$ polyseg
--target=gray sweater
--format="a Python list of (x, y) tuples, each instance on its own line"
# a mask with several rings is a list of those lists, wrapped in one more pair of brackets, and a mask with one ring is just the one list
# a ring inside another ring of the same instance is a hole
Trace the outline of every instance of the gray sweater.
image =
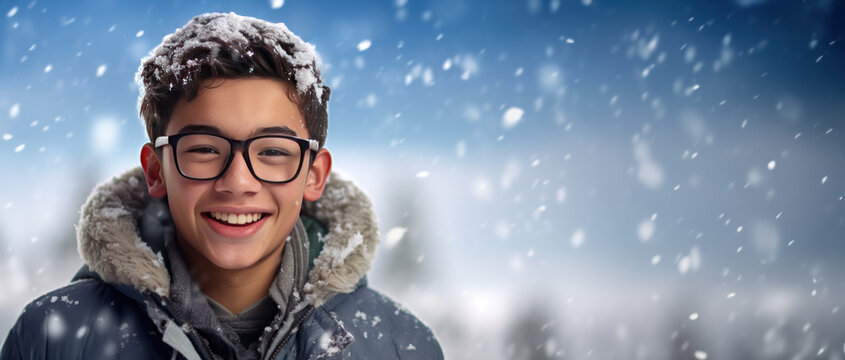
[(276, 321), (285, 317), (293, 295), (299, 292), (305, 283), (308, 264), (308, 237), (302, 221), (298, 219), (284, 247), (279, 271), (267, 295), (238, 314), (233, 314), (227, 309), (204, 294), (194, 281), (171, 231), (167, 237), (167, 251), (171, 274), (173, 291), (171, 304), (177, 316), (183, 323), (187, 323), (200, 334), (202, 339), (217, 357), (253, 360), (261, 358), (269, 344), (269, 338), (265, 340), (262, 335)]

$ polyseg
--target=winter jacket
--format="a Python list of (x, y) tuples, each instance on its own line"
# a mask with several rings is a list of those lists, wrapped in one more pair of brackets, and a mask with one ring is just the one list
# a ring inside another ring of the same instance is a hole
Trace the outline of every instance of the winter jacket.
[[(207, 343), (187, 324), (182, 322), (168, 305), (171, 278), (162, 254), (166, 254), (154, 220), (163, 216), (153, 205), (156, 201), (149, 196), (142, 171), (136, 168), (97, 187), (83, 207), (77, 233), (79, 251), (86, 264), (71, 284), (42, 296), (27, 305), (7, 337), (0, 353), (0, 360), (25, 359), (213, 359)], [(331, 173), (323, 196), (316, 202), (304, 202), (302, 213), (328, 228), (326, 236), (313, 236), (313, 226), (309, 226), (310, 249), (314, 249), (303, 300), (284, 321), (267, 330), (273, 344), (264, 359), (443, 359), (443, 354), (432, 332), (414, 316), (385, 296), (369, 288), (365, 277), (379, 240), (376, 220), (369, 199), (351, 182)]]

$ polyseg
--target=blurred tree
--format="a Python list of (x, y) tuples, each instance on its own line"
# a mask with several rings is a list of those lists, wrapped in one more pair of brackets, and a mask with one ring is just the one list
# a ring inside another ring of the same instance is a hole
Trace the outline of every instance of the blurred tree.
[(667, 308), (667, 313), (663, 320), (666, 321), (667, 328), (671, 331), (668, 343), (669, 347), (669, 359), (678, 360), (701, 360), (696, 356), (696, 352), (700, 352), (707, 353), (707, 349), (703, 347), (703, 335), (700, 328), (701, 324), (690, 318), (693, 316), (697, 319), (699, 309), (701, 309), (701, 305), (694, 294), (694, 291), (678, 292), (686, 295), (678, 295), (674, 301), (674, 307)]
[[(396, 180), (397, 186), (392, 188), (391, 193), (390, 213), (398, 216), (393, 219), (388, 219), (390, 226), (382, 234), (386, 241), (381, 247), (384, 267), (381, 274), (386, 290), (397, 293), (404, 293), (424, 287), (430, 284), (434, 272), (426, 259), (429, 255), (430, 233), (422, 215), (424, 208), (421, 204), (423, 195), (412, 181), (402, 180)], [(398, 239), (391, 239), (391, 237), (401, 237)]]
[[(67, 189), (66, 195), (68, 199), (66, 207), (58, 210), (59, 227), (54, 229), (55, 234), (51, 235), (56, 239), (56, 246), (51, 248), (49, 255), (52, 259), (49, 263), (55, 268), (70, 271), (79, 266), (82, 262), (78, 253), (76, 237), (76, 226), (78, 225), (81, 208), (96, 185), (99, 166), (97, 162), (89, 161), (78, 167), (78, 171), (72, 178)], [(69, 273), (67, 279), (59, 279), (69, 281), (73, 273)]]
[(564, 351), (561, 346), (561, 340), (562, 336), (558, 333), (556, 325), (552, 319), (556, 319), (555, 310), (543, 302), (537, 301), (530, 305), (517, 316), (508, 328), (505, 349), (505, 358), (519, 360), (537, 360), (562, 358)]
[(0, 219), (0, 251), (1, 249), (4, 254), (6, 251), (6, 249), (9, 245), (7, 240), (9, 235), (5, 233), (5, 226), (3, 221), (1, 217)]

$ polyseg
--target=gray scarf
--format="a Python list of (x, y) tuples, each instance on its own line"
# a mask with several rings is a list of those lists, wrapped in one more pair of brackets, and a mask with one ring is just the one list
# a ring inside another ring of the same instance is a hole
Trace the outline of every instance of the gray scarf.
[(256, 360), (266, 353), (273, 337), (271, 332), (275, 323), (280, 322), (299, 300), (298, 296), (307, 279), (308, 255), (308, 237), (302, 221), (298, 219), (284, 247), (279, 271), (266, 296), (235, 316), (225, 308), (203, 293), (190, 275), (190, 271), (181, 254), (173, 232), (169, 232), (166, 244), (171, 274), (171, 289), (170, 304), (178, 319), (196, 330), (207, 347), (215, 357)]

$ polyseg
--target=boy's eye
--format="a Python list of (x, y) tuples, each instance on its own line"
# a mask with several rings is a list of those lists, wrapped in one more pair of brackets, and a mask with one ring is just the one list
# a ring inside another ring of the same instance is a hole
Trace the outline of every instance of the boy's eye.
[(289, 152), (283, 149), (275, 148), (267, 148), (258, 153), (258, 155), (263, 156), (289, 156), (290, 154)]
[(190, 148), (186, 151), (192, 153), (209, 154), (218, 154), (220, 153), (215, 147), (208, 145), (210, 146), (195, 146), (191, 148)]

